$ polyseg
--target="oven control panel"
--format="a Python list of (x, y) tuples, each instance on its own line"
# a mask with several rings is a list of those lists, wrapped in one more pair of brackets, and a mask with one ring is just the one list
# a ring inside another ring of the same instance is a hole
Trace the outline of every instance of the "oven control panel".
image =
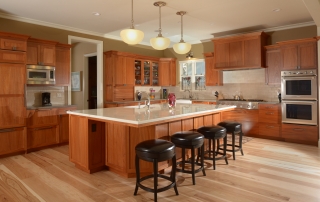
[(317, 74), (317, 70), (315, 69), (311, 70), (295, 70), (285, 71), (281, 71), (281, 75), (282, 77), (289, 76), (289, 77), (292, 76), (290, 77), (295, 76), (316, 76)]

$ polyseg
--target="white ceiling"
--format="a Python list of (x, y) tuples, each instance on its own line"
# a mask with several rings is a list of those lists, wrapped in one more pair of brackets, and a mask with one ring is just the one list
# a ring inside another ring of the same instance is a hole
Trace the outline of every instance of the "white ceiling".
[[(314, 24), (313, 20), (303, 0), (163, 0), (168, 4), (161, 9), (162, 21), (162, 32), (163, 36), (170, 38), (173, 44), (180, 41), (180, 16), (175, 14), (179, 11), (185, 11), (188, 13), (183, 17), (184, 25), (184, 41), (191, 43), (198, 43), (225, 34), (231, 34), (237, 32), (243, 32), (261, 30), (290, 25), (297, 26)], [(131, 0), (25, 0), (0, 0), (0, 17), (15, 19), (28, 22), (97, 35), (115, 39), (120, 39), (119, 33), (123, 29), (129, 28), (131, 23)], [(142, 43), (148, 45), (150, 39), (157, 36), (159, 27), (159, 8), (154, 6), (155, 0), (134, 0), (134, 22), (137, 29), (141, 30), (146, 34)], [(93, 12), (100, 12), (100, 16), (93, 15)], [(279, 7), (280, 12), (272, 12)]]

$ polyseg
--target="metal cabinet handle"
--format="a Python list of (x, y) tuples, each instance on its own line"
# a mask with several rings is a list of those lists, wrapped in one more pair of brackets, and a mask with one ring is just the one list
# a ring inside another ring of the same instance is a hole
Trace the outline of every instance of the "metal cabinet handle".
[(275, 113), (271, 112), (269, 112), (264, 114), (268, 115), (273, 115)]
[(266, 128), (274, 128), (274, 126), (271, 126), (267, 125)]
[(292, 130), (297, 131), (304, 131), (304, 129), (300, 128), (295, 128)]
[(54, 128), (56, 126), (51, 126), (49, 127), (39, 128), (35, 128), (34, 131), (44, 130)]
[(51, 108), (42, 108), (44, 109), (40, 108), (42, 109), (35, 109), (38, 111), (49, 111), (53, 109)]
[(0, 133), (10, 132), (14, 131), (14, 129), (10, 128), (12, 129), (2, 129), (1, 128)]

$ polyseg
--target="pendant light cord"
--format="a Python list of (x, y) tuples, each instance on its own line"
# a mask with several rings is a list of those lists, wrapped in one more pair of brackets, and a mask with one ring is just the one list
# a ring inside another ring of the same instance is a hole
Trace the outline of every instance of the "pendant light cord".
[(158, 37), (162, 37), (162, 33), (160, 32), (162, 32), (161, 25), (161, 7), (163, 6), (159, 5), (159, 32)]
[(131, 4), (132, 2), (131, 6), (132, 8), (132, 13), (131, 26), (131, 27), (129, 28), (134, 29), (134, 25), (133, 14), (133, 0), (132, 0)]
[(181, 14), (181, 38), (180, 42), (184, 42), (183, 37), (183, 14)]

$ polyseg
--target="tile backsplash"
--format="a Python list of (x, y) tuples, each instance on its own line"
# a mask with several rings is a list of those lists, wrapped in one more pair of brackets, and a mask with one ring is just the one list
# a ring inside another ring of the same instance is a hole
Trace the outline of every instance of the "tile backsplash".
[(42, 104), (42, 93), (45, 92), (50, 92), (50, 100), (52, 105), (60, 105), (67, 104), (67, 87), (53, 86), (27, 86), (27, 92), (26, 96), (27, 104), (28, 107), (35, 106), (41, 106)]

